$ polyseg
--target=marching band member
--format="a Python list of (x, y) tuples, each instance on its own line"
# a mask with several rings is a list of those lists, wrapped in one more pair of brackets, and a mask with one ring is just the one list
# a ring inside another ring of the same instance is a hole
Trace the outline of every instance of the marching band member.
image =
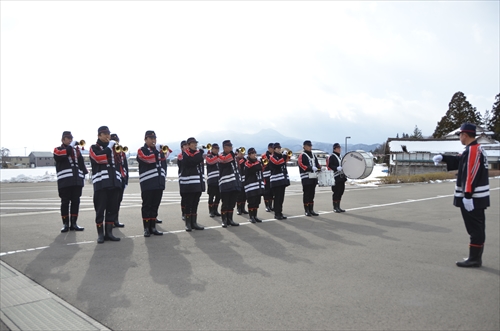
[(303, 144), (304, 152), (299, 156), (298, 161), (299, 169), (303, 191), (303, 201), (305, 213), (305, 216), (316, 216), (320, 215), (314, 211), (314, 201), (316, 185), (318, 184), (317, 171), (321, 169), (321, 167), (317, 158), (312, 152), (312, 144), (310, 140), (306, 140)]
[(185, 228), (189, 233), (193, 229), (198, 230), (202, 230), (205, 228), (197, 224), (197, 210), (201, 194), (205, 191), (205, 187), (203, 163), (204, 162), (203, 155), (203, 149), (197, 149), (197, 145), (198, 141), (192, 137), (187, 140), (188, 148), (183, 151), (182, 160), (182, 170), (179, 179), (180, 193), (183, 194), (185, 205)]
[(161, 145), (156, 144), (157, 136), (153, 130), (146, 131), (144, 140), (145, 142), (144, 146), (138, 149), (137, 158), (139, 165), (139, 178), (141, 190), (142, 205), (141, 212), (143, 221), (144, 237), (150, 237), (151, 234), (158, 235), (163, 235), (163, 232), (156, 230), (156, 222), (158, 211), (166, 185), (167, 162), (166, 159), (172, 151), (167, 148), (164, 150)]
[(341, 160), (340, 156), (341, 154), (341, 147), (339, 143), (335, 143), (333, 146), (333, 151), (332, 155), (328, 159), (328, 169), (334, 171), (335, 173), (334, 175), (335, 185), (331, 187), (333, 194), (332, 193), (333, 206), (334, 212), (338, 213), (345, 212), (345, 210), (341, 209), (340, 204), (342, 196), (345, 190), (345, 182), (348, 180), (342, 171)]
[(280, 143), (274, 143), (274, 152), (269, 159), (269, 165), (271, 170), (270, 185), (273, 192), (274, 198), (274, 205), (275, 219), (280, 220), (287, 219), (287, 217), (283, 215), (282, 211), (286, 187), (290, 185), (290, 181), (289, 178), (286, 164), (289, 160), (290, 156), (282, 154), (281, 149)]
[(221, 209), (222, 223), (222, 227), (226, 228), (228, 224), (232, 226), (239, 226), (239, 223), (233, 222), (233, 216), (237, 193), (243, 189), (240, 173), (235, 159), (235, 155), (232, 149), (232, 144), (230, 140), (225, 140), (223, 143), (223, 152), (219, 157), (219, 187), (221, 194), (222, 205)]
[(219, 179), (219, 144), (213, 143), (210, 151), (206, 157), (207, 180), (207, 184), (208, 188), (207, 191), (209, 198), (208, 197), (209, 217), (222, 216), (218, 211), (218, 206), (220, 202)]
[[(245, 191), (243, 190), (239, 192), (238, 191), (237, 200), (237, 213), (238, 215), (245, 214), (250, 214), (245, 210), (246, 196)], [(239, 149), (237, 149), (236, 154), (236, 160), (243, 184), (245, 180), (244, 175), (244, 170), (246, 159), (243, 152)]]
[[(269, 165), (265, 166), (263, 166), (263, 174), (265, 183), (264, 200), (266, 208), (266, 211), (269, 212), (274, 211), (273, 204), (273, 196), (272, 191), (270, 187), (270, 180), (271, 172), (269, 168)], [(264, 153), (262, 154), (261, 159), (261, 160), (265, 159), (269, 160), (270, 156), (274, 153), (274, 143), (269, 143), (268, 146), (268, 150)]]
[[(58, 191), (59, 196), (61, 199), (61, 216), (63, 224), (62, 232), (68, 232), (69, 230), (82, 231), (85, 229), (77, 225), (77, 221), (82, 190), (85, 176), (88, 172), (85, 166), (84, 160), (78, 147), (75, 148), (76, 141), (73, 141), (73, 137), (70, 131), (64, 131), (61, 138), (62, 145), (55, 148), (53, 153), (56, 164)], [(69, 224), (71, 220), (71, 226)]]
[(257, 216), (258, 207), (259, 207), (262, 195), (264, 191), (264, 183), (262, 171), (262, 164), (258, 161), (256, 152), (255, 148), (250, 148), (248, 151), (248, 158), (244, 165), (245, 185), (244, 185), (246, 196), (247, 197), (249, 214), (251, 223), (262, 222)]
[[(187, 142), (184, 140), (180, 143), (181, 151), (178, 155), (177, 160), (178, 170), (178, 174), (179, 178), (182, 171), (182, 160), (183, 156), (182, 156), (184, 149), (185, 151), (188, 147)], [(181, 200), (180, 204), (181, 206), (182, 220), (185, 221), (185, 204), (184, 199), (182, 194), (180, 194), (181, 196)]]
[[(129, 174), (128, 173), (128, 164), (125, 152), (123, 151), (115, 154), (115, 161), (119, 168), (122, 180), (122, 188), (119, 193), (119, 201), (118, 208), (120, 208), (121, 203), (123, 199), (124, 190), (128, 185)], [(117, 217), (114, 224), (114, 227), (119, 227), (123, 228), (125, 225), (119, 222), (119, 209), (118, 212)], [(117, 134), (111, 134), (110, 139), (114, 141), (119, 145), (120, 140)]]
[[(119, 167), (116, 163), (114, 147), (116, 142), (110, 139), (110, 132), (108, 126), (101, 126), (98, 130), (98, 138), (96, 144), (92, 145), (89, 152), (92, 168), (92, 177), (94, 192), (93, 200), (96, 213), (96, 223), (98, 235), (97, 244), (103, 243), (105, 240), (116, 241), (121, 240), (113, 235), (112, 230), (115, 222), (118, 216), (119, 204), (119, 196), (122, 189), (122, 177)], [(103, 222), (105, 223), (105, 233), (104, 235)]]

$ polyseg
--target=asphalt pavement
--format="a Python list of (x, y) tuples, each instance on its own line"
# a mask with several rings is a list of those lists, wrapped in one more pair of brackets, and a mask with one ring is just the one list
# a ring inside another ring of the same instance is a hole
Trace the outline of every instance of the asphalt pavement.
[(304, 217), (300, 182), (287, 187), (284, 209), (287, 220), (278, 221), (261, 206), (258, 216), (266, 221), (259, 224), (248, 223), (247, 216), (234, 216), (241, 226), (224, 229), (220, 225), (220, 218), (209, 218), (206, 193), (200, 202), (198, 222), (206, 227), (203, 231), (185, 232), (181, 219), (177, 181), (168, 181), (158, 217), (164, 222), (156, 227), (166, 233), (162, 236), (143, 237), (142, 230), (140, 189), (137, 180), (132, 180), (126, 191), (119, 218), (126, 228), (113, 230), (122, 241), (97, 244), (91, 185), (84, 187), (78, 225), (85, 227), (85, 231), (62, 233), (56, 183), (2, 183), (0, 212), (1, 318), (3, 325), (13, 330), (45, 329), (184, 330), (499, 330), (500, 326), (499, 179), (490, 179), (492, 206), (486, 210), (486, 241), (482, 268), (466, 269), (456, 267), (454, 263), (468, 255), (468, 238), (459, 210), (452, 205), (453, 182), (393, 185), (373, 187), (348, 187), (341, 205), (347, 213), (332, 213), (330, 188), (317, 188), (315, 209), (321, 216)]

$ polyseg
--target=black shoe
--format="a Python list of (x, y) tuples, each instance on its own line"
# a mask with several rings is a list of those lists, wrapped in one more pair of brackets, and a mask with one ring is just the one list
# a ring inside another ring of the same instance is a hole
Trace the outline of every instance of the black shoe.
[(150, 235), (149, 228), (149, 220), (146, 219), (146, 220), (143, 219), (144, 235), (144, 237), (150, 237), (151, 233)]
[(455, 262), (458, 267), (470, 268), (471, 267), (481, 267), (482, 265), (482, 255), (484, 246), (480, 247), (470, 246), (469, 249), (469, 257), (467, 260), (463, 261)]
[(191, 225), (192, 229), (199, 230), (204, 230), (204, 227), (197, 224), (197, 214), (193, 214), (192, 216), (191, 214)]
[(162, 224), (162, 220), (160, 220), (156, 218), (155, 221), (156, 224)]
[(104, 230), (102, 222), (101, 224), (96, 224), (97, 226), (97, 230), (98, 236), (97, 243), (99, 244), (104, 243)]
[(105, 231), (104, 240), (115, 241), (120, 241), (120, 238), (115, 237), (112, 232), (113, 227), (113, 223), (109, 222), (108, 224), (106, 221), (105, 226)]
[(72, 231), (83, 231), (84, 229), (83, 227), (79, 227), (77, 224), (77, 216), (71, 216), (71, 218), (70, 222), (71, 222), (69, 230)]
[(310, 203), (309, 206), (309, 211), (312, 216), (319, 216), (319, 214), (314, 211), (313, 206), (314, 208), (314, 203)]
[(278, 214), (280, 215), (275, 215), (275, 219), (279, 220), (283, 220), (288, 218), (282, 214)]
[(123, 228), (125, 225), (121, 223), (120, 224), (118, 220), (116, 220), (113, 225), (114, 227), (119, 228)]
[(63, 233), (68, 232), (69, 230), (69, 219), (66, 215), (65, 217), (62, 217), (63, 227), (60, 232)]

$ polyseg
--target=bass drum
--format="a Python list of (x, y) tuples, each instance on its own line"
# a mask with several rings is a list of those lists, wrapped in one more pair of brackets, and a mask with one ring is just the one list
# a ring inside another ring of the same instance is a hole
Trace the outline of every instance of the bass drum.
[(335, 185), (334, 172), (330, 170), (326, 170), (328, 171), (322, 171), (318, 173), (318, 186), (323, 187), (329, 186), (333, 186)]
[(368, 177), (372, 172), (374, 167), (374, 163), (373, 159), (369, 154), (362, 150), (348, 152), (342, 159), (342, 169), (346, 177), (350, 179), (363, 179)]

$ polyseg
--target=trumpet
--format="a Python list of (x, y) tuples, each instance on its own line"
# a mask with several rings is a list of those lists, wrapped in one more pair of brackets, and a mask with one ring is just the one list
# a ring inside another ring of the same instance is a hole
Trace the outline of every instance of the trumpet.
[(283, 148), (283, 154), (285, 154), (289, 157), (290, 157), (294, 154), (293, 153), (290, 149), (286, 148)]
[(85, 140), (81, 139), (83, 140), (77, 141), (76, 140), (75, 146), (81, 146), (83, 148), (86, 144)]
[(264, 158), (261, 160), (263, 165), (265, 166), (269, 163), (269, 159), (265, 158)]
[(212, 144), (208, 143), (205, 147), (205, 145), (202, 145), (202, 149), (204, 149), (211, 150), (212, 148)]
[(236, 151), (240, 153), (245, 154), (246, 150), (245, 147), (241, 147), (236, 150)]
[(122, 146), (118, 144), (115, 144), (114, 147), (114, 149), (116, 153), (120, 153), (122, 152), (127, 153), (128, 151), (128, 147), (126, 146)]
[(162, 152), (166, 154), (166, 153), (170, 151), (169, 146), (167, 145), (160, 145)]

